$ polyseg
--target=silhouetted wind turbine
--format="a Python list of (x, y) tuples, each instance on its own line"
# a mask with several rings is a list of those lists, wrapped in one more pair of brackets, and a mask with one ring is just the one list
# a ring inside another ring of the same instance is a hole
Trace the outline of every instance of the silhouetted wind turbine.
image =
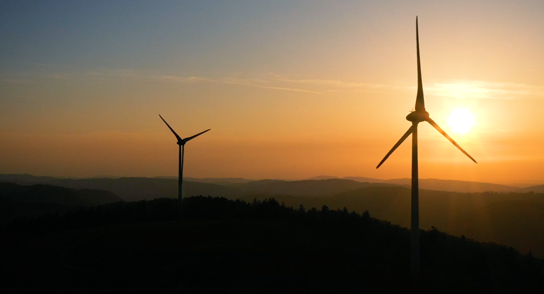
[(405, 140), (411, 133), (412, 137), (412, 167), (411, 202), (411, 269), (412, 279), (415, 281), (419, 280), (420, 264), (419, 223), (418, 170), (417, 127), (420, 122), (428, 122), (439, 132), (444, 136), (463, 153), (476, 163), (476, 161), (464, 150), (441, 128), (429, 117), (429, 113), (425, 110), (421, 71), (418, 30), (418, 19), (416, 16), (416, 33), (417, 55), (418, 87), (415, 106), (415, 111), (413, 111), (405, 118), (412, 122), (412, 126), (407, 131), (386, 155), (376, 168), (379, 168), (386, 160)]
[(178, 187), (178, 196), (180, 208), (180, 212), (181, 210), (182, 198), (182, 193), (183, 173), (184, 151), (184, 147), (187, 142), (199, 136), (204, 133), (209, 131), (210, 129), (204, 131), (190, 137), (183, 139), (176, 133), (164, 119), (159, 113), (160, 117), (163, 121), (168, 127), (170, 129), (177, 139), (177, 143), (179, 146), (179, 164)]

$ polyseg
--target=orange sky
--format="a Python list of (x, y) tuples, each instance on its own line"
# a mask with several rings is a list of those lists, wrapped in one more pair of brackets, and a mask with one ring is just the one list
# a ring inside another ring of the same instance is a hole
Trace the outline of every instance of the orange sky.
[[(156, 176), (177, 174), (177, 147), (174, 137), (158, 117), (159, 112), (183, 138), (209, 128), (213, 130), (186, 144), (186, 175), (192, 177), (225, 177), (301, 179), (319, 175), (358, 176), (387, 179), (410, 176), (410, 141), (401, 146), (378, 171), (374, 168), (410, 125), (404, 118), (414, 106), (416, 90), (415, 15), (419, 15), (421, 55), (426, 107), (433, 119), (479, 162), (474, 164), (426, 123), (420, 126), (420, 177), (507, 183), (544, 183), (544, 157), (541, 152), (544, 141), (544, 77), (543, 4), (537, 1), (477, 1), (463, 4), (416, 1), (410, 6), (403, 2), (347, 1), (336, 4), (301, 1), (296, 3), (258, 4), (242, 1), (236, 4), (133, 4), (66, 5), (60, 10), (47, 4), (26, 10), (16, 4), (1, 4), (6, 25), (1, 27), (0, 81), (0, 173), (28, 173), (36, 175), (87, 177), (100, 175), (123, 176)], [(466, 135), (455, 134), (448, 124), (448, 115), (456, 108), (466, 108), (474, 115), (475, 125)]]

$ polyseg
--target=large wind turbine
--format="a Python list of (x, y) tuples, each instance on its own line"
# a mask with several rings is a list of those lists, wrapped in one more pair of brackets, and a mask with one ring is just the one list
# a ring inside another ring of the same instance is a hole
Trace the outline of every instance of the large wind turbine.
[(187, 138), (183, 139), (176, 133), (164, 119), (159, 113), (160, 117), (163, 121), (168, 127), (170, 129), (177, 139), (177, 143), (179, 146), (179, 164), (178, 187), (178, 196), (180, 208), (181, 211), (182, 197), (182, 193), (183, 173), (184, 151), (184, 147), (187, 142), (206, 132), (210, 131), (210, 129), (204, 131)]
[(405, 118), (412, 122), (412, 126), (407, 131), (386, 155), (376, 168), (379, 168), (386, 160), (405, 140), (411, 133), (412, 137), (412, 171), (411, 194), (411, 272), (413, 280), (418, 280), (420, 269), (419, 219), (418, 170), (417, 127), (420, 122), (428, 122), (462, 152), (476, 163), (476, 161), (464, 150), (441, 128), (430, 118), (429, 113), (425, 110), (421, 71), (419, 43), (418, 30), (418, 20), (416, 16), (416, 33), (417, 55), (418, 88), (416, 98), (415, 109)]

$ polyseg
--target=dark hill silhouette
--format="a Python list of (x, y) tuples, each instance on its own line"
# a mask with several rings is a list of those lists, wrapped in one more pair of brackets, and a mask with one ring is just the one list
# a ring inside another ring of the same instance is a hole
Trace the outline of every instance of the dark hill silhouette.
[(333, 176), (324, 175), (321, 175), (313, 177), (306, 179), (309, 180), (324, 180), (335, 179), (339, 179), (339, 177)]
[[(248, 193), (265, 193), (269, 195), (277, 195), (324, 196), (378, 184), (410, 186), (410, 179), (383, 180), (363, 177), (346, 177), (341, 179), (327, 176), (319, 176), (325, 179), (319, 180), (315, 179), (298, 181), (274, 180), (266, 180), (252, 181), (240, 178), (206, 178), (202, 179), (190, 178), (185, 178), (186, 182), (206, 184), (211, 184), (212, 186), (189, 184), (185, 189), (184, 196), (207, 195), (218, 195), (230, 198), (237, 196), (243, 196)], [(107, 190), (116, 194), (128, 201), (166, 197), (173, 197), (160, 185), (172, 185), (169, 181), (177, 179), (176, 177), (136, 178), (104, 178), (70, 179), (47, 177), (40, 177), (29, 175), (0, 175), (0, 181), (12, 182), (22, 184), (47, 184), (77, 188), (91, 188)], [(420, 188), (430, 190), (458, 192), (481, 192), (492, 191), (503, 192), (518, 191), (522, 192), (527, 191), (544, 192), (544, 186), (538, 186), (521, 189), (515, 187), (496, 184), (464, 181), (429, 179), (420, 179)], [(130, 191), (130, 186), (125, 189), (120, 189), (123, 183), (129, 183), (133, 185), (138, 185), (143, 191), (133, 191), (137, 194), (126, 194), (122, 191)], [(225, 190), (221, 190), (221, 187), (229, 187)], [(111, 191), (112, 187), (119, 187)], [(364, 183), (360, 185), (353, 182)], [(114, 183), (118, 180), (122, 183)], [(137, 183), (140, 179), (142, 183)]]
[[(51, 184), (64, 187), (80, 189), (85, 188), (99, 189), (109, 191), (117, 195), (126, 201), (131, 201), (148, 200), (158, 198), (172, 198), (177, 197), (177, 179), (145, 178), (131, 178), (103, 179), (62, 179), (51, 181)], [(188, 196), (203, 195), (219, 195), (223, 197), (232, 197), (236, 196), (238, 192), (236, 189), (215, 184), (203, 183), (184, 181), (184, 195)]]
[[(358, 213), (362, 213), (367, 210), (374, 216), (390, 221), (395, 224), (399, 224), (406, 225), (404, 220), (409, 221), (409, 210), (405, 209), (409, 206), (409, 197), (410, 193), (409, 189), (399, 186), (370, 186), (336, 194), (332, 196), (321, 196), (307, 197), (284, 195), (279, 195), (273, 196), (277, 201), (284, 204), (289, 207), (298, 207), (302, 206), (308, 209), (313, 208), (319, 208), (325, 205), (335, 210), (340, 209), (347, 208)], [(263, 200), (269, 197), (268, 195), (247, 195), (239, 199), (250, 202), (254, 199)]]
[[(464, 231), (466, 236), (471, 236), (482, 241), (489, 241), (507, 245), (526, 253), (530, 251), (537, 256), (544, 257), (544, 201), (528, 199), (524, 201), (514, 200), (507, 200), (494, 202), (480, 206), (463, 216), (465, 222), (463, 227), (459, 231)], [(540, 198), (544, 198), (544, 194), (540, 194)]]
[(0, 182), (8, 182), (15, 183), (23, 185), (38, 184), (46, 184), (51, 181), (59, 179), (59, 178), (54, 177), (42, 176), (37, 176), (26, 174), (0, 174)]
[[(185, 220), (177, 223), (176, 199), (157, 199), (152, 201), (124, 202), (83, 209), (60, 216), (51, 215), (19, 222), (0, 228), (0, 260), (4, 279), (0, 286), (2, 293), (18, 292), (79, 293), (174, 293), (178, 292), (197, 293), (409, 293), (409, 230), (371, 217), (328, 208), (303, 210), (282, 206), (274, 199), (251, 203), (208, 197), (184, 198)], [(544, 289), (544, 262), (529, 255), (522, 255), (511, 248), (450, 236), (436, 229), (421, 231), (422, 260), (421, 293), (542, 293)]]
[[(544, 194), (524, 193), (498, 193), (494, 192), (480, 193), (467, 193), (421, 190), (420, 195), (420, 218), (421, 228), (428, 229), (434, 226), (450, 234), (469, 237), (477, 240), (495, 242), (512, 246), (526, 253), (530, 250), (537, 256), (544, 256), (544, 241), (537, 232), (544, 232)], [(281, 195), (273, 196), (280, 202), (287, 206), (298, 207), (302, 205), (306, 208), (319, 207), (326, 205), (331, 209), (341, 209), (345, 207), (362, 214), (367, 209), (372, 216), (406, 227), (410, 226), (410, 193), (409, 188), (398, 186), (373, 186), (340, 193), (331, 196), (309, 197), (300, 197)], [(248, 195), (240, 199), (247, 201), (267, 199), (268, 195)]]
[(538, 185), (536, 186), (532, 186), (520, 189), (520, 191), (525, 192), (543, 193), (544, 193), (544, 185)]
[(12, 183), (0, 183), (0, 198), (15, 202), (34, 203), (47, 203), (71, 206), (93, 206), (121, 201), (123, 200), (110, 192), (99, 190), (85, 189), (75, 190), (49, 185), (39, 184), (28, 186), (20, 185)]
[[(277, 180), (266, 180), (238, 183), (227, 181), (223, 184), (216, 184), (201, 182), (193, 182), (186, 179), (184, 183), (184, 196), (209, 195), (217, 195), (232, 199), (252, 194), (267, 195), (271, 196), (280, 195), (307, 196), (324, 196), (359, 188), (384, 184), (377, 184), (363, 183), (350, 180), (340, 179), (291, 181)], [(117, 195), (126, 201), (150, 200), (157, 198), (169, 198), (176, 197), (177, 183), (176, 179), (160, 178), (90, 178), (88, 179), (48, 179), (47, 183), (53, 185), (69, 188), (78, 189), (88, 188), (108, 191)], [(23, 183), (31, 182), (31, 178), (24, 177)]]
[(255, 181), (244, 184), (237, 185), (236, 187), (247, 194), (276, 195), (305, 196), (327, 196), (364, 187), (379, 185), (383, 186), (383, 184), (377, 184), (363, 183), (350, 180), (340, 179), (326, 179), (324, 180), (310, 180), (294, 181), (272, 180), (267, 180)]
[[(536, 237), (542, 230), (542, 210), (529, 208), (539, 207), (544, 200), (543, 194), (533, 193), (465, 193), (422, 190), (420, 198), (421, 228), (427, 229), (433, 226), (456, 236), (465, 236), (483, 241), (491, 241), (512, 246), (525, 253), (531, 250), (537, 256), (544, 256), (544, 241)], [(404, 226), (409, 227), (409, 190), (401, 186), (363, 183), (341, 179), (295, 181), (267, 180), (225, 185), (185, 181), (185, 196), (206, 195), (218, 195), (231, 199), (242, 199), (249, 202), (256, 198), (262, 200), (273, 196), (281, 203), (294, 207), (302, 205), (307, 208), (327, 206), (334, 209), (347, 207), (362, 214), (366, 209), (374, 216)], [(90, 188), (108, 191), (115, 194), (126, 201), (161, 198), (174, 198), (176, 194), (176, 180), (156, 178), (82, 179), (54, 179), (38, 177), (38, 180), (65, 187), (76, 189)], [(66, 211), (51, 203), (46, 205), (42, 203), (36, 207), (29, 204), (27, 210), (38, 211), (34, 215), (48, 211)], [(457, 181), (423, 180), (438, 183), (459, 182), (467, 187), (475, 183)], [(16, 211), (23, 209), (20, 204), (4, 204)], [(507, 211), (510, 217), (506, 218), (495, 211)], [(23, 175), (24, 181), (32, 180), (32, 176)], [(507, 225), (503, 224), (505, 219), (513, 220)]]
[(356, 181), (360, 182), (377, 183), (384, 183), (387, 181), (385, 180), (372, 178), (364, 177), (344, 177), (343, 179), (353, 180)]
[[(520, 190), (518, 187), (509, 186), (497, 184), (477, 182), (465, 181), (450, 180), (430, 179), (419, 179), (419, 186), (421, 189), (441, 191), (458, 192), (468, 192), (472, 193), (479, 192), (486, 192), (490, 191), (501, 192), (511, 192)], [(411, 183), (411, 180), (407, 178), (402, 179), (396, 179), (386, 180), (385, 183), (401, 185), (410, 187)]]
[(28, 217), (37, 216), (49, 212), (64, 212), (77, 207), (81, 207), (94, 206), (121, 201), (123, 200), (109, 192), (100, 190), (84, 189), (77, 190), (54, 186), (49, 185), (39, 184), (29, 186), (0, 182), (0, 212), (0, 220), (3, 222), (12, 220), (19, 217)]
[(184, 179), (188, 181), (197, 182), (208, 183), (225, 185), (234, 184), (238, 184), (251, 182), (252, 181), (247, 179), (241, 178), (198, 178), (184, 177)]

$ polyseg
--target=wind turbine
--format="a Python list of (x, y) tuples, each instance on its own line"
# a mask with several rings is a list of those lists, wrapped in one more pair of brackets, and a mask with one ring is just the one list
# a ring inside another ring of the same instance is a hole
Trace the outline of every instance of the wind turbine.
[(412, 278), (415, 281), (419, 280), (420, 266), (419, 217), (419, 202), (418, 171), (418, 154), (417, 127), (420, 122), (427, 122), (431, 125), (462, 152), (477, 164), (475, 159), (473, 158), (464, 150), (441, 128), (430, 118), (429, 114), (425, 109), (421, 72), (419, 44), (418, 27), (418, 19), (416, 16), (416, 33), (417, 55), (418, 88), (416, 97), (415, 110), (408, 114), (406, 119), (412, 122), (412, 126), (408, 130), (393, 147), (376, 167), (379, 168), (386, 160), (405, 140), (411, 133), (412, 137), (412, 171), (411, 194), (411, 266), (410, 265)]
[(179, 164), (178, 187), (178, 197), (179, 201), (180, 211), (181, 213), (182, 197), (182, 193), (183, 173), (184, 151), (184, 147), (187, 142), (197, 137), (206, 132), (210, 131), (210, 129), (208, 129), (204, 131), (187, 138), (183, 139), (173, 130), (163, 117), (159, 114), (160, 117), (163, 121), (168, 127), (170, 129), (177, 139), (177, 143), (179, 146)]

